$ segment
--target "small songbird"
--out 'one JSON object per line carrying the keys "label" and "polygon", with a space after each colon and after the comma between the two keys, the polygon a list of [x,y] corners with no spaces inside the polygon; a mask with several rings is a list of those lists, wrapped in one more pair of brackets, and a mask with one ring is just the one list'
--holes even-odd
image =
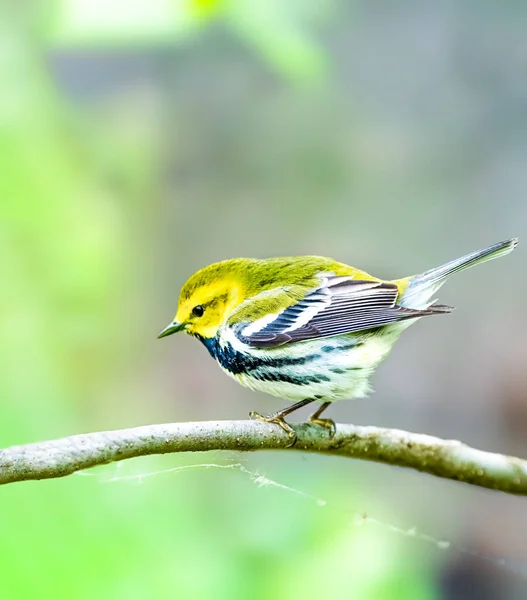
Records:
{"label": "small songbird", "polygon": [[331,419],[320,418],[332,401],[362,397],[368,393],[370,376],[389,352],[403,330],[423,316],[451,313],[451,307],[436,304],[432,297],[450,275],[472,266],[510,253],[517,244],[518,239],[511,239],[472,253],[420,274],[391,281],[381,280],[355,268],[328,258],[316,256],[286,257],[265,259],[237,258],[213,264],[200,270],[190,277],[181,290],[176,317],[159,335],[159,339],[182,330],[199,339],[224,371],[243,385],[294,402],[283,410],[266,417],[254,412],[250,416],[279,425],[295,441],[295,432],[284,418],[291,413],[313,401],[321,405],[309,418],[309,422],[327,427],[333,435],[335,426]]}

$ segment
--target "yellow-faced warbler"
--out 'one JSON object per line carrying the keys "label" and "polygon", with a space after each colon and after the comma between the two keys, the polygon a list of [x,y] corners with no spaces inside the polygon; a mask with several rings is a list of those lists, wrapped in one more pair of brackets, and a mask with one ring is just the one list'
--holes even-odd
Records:
{"label": "yellow-faced warbler", "polygon": [[381,280],[355,268],[328,258],[315,256],[287,257],[264,259],[237,258],[213,264],[198,271],[182,286],[176,318],[159,334],[160,338],[183,330],[199,339],[224,371],[244,386],[292,401],[292,405],[268,417],[251,412],[254,417],[279,425],[294,439],[295,432],[285,420],[286,415],[314,401],[321,404],[308,421],[334,430],[334,421],[319,417],[332,401],[361,397],[369,392],[369,379],[377,366],[387,355],[403,330],[423,316],[451,313],[451,307],[436,304],[431,298],[450,275],[472,266],[510,253],[516,247],[517,239],[511,239],[472,253],[420,274],[391,281]]}

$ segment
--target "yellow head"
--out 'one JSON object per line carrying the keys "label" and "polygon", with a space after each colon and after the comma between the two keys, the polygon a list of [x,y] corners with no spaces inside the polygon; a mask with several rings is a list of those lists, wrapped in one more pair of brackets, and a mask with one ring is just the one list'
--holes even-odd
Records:
{"label": "yellow head", "polygon": [[185,331],[191,335],[203,338],[211,338],[215,336],[219,328],[235,307],[245,299],[244,291],[236,267],[236,259],[211,265],[195,273],[184,285],[180,294],[177,313],[173,321],[159,334],[159,338],[167,336],[180,331]]}

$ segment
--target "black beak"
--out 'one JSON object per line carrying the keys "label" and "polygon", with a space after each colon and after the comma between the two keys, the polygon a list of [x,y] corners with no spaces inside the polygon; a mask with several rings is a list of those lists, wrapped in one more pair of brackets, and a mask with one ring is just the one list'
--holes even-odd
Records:
{"label": "black beak", "polygon": [[185,323],[179,323],[175,321],[171,323],[159,333],[158,338],[159,339],[173,334],[184,330],[185,328]]}

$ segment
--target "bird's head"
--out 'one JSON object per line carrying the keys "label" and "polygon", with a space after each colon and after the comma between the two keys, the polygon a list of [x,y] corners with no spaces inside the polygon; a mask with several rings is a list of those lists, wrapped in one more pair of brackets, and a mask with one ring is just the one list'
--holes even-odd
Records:
{"label": "bird's head", "polygon": [[181,290],[176,315],[172,323],[162,330],[158,337],[164,337],[180,331],[184,331],[191,335],[202,338],[213,338],[234,308],[246,298],[245,288],[239,276],[239,264],[234,260],[214,264],[200,270],[190,277]]}

